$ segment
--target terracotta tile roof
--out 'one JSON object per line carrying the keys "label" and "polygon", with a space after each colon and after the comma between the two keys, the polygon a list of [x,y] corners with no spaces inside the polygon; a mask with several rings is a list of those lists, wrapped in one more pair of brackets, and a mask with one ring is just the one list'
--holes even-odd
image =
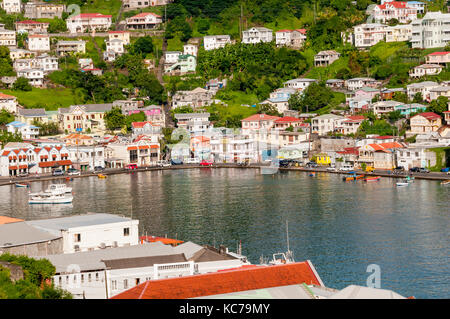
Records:
{"label": "terracotta tile roof", "polygon": [[304,283],[309,284],[322,285],[321,279],[317,277],[314,269],[309,262],[298,262],[295,263],[271,266],[260,266],[205,274],[165,279],[148,281],[115,296],[111,299],[184,299],[243,291],[290,285],[300,284]]}
{"label": "terracotta tile roof", "polygon": [[382,5],[378,5],[379,8],[384,10],[388,4],[393,6],[394,7],[398,9],[403,8],[407,8],[406,3],[407,2],[403,2],[391,1],[393,2],[385,3]]}
{"label": "terracotta tile roof", "polygon": [[299,119],[294,117],[286,116],[281,118],[280,118],[275,121],[275,123],[282,123],[297,122],[301,122],[303,121]]}
{"label": "terracotta tile roof", "polygon": [[135,128],[141,128],[145,126],[147,124],[153,125],[152,124],[152,122],[150,121],[145,121],[143,122],[132,122],[132,127]]}
{"label": "terracotta tile roof", "polygon": [[432,112],[423,112],[425,113],[420,113],[415,116],[419,115],[429,120],[433,119],[437,119],[441,117],[437,114]]}
{"label": "terracotta tile roof", "polygon": [[0,99],[15,99],[15,97],[10,95],[5,94],[0,92]]}
{"label": "terracotta tile roof", "polygon": [[133,18],[141,17],[145,17],[150,15],[154,15],[153,16],[161,18],[161,16],[151,12],[146,12],[148,13],[143,12],[145,13],[140,13],[132,17]]}
{"label": "terracotta tile roof", "polygon": [[390,139],[394,137],[392,136],[378,136],[374,138],[377,139],[382,139],[380,140],[385,139]]}
{"label": "terracotta tile roof", "polygon": [[384,151],[389,149],[398,148],[403,148],[405,147],[401,144],[397,142],[389,142],[389,143],[371,144],[368,145],[373,148],[376,151]]}
{"label": "terracotta tile roof", "polygon": [[91,19],[94,18],[110,18],[113,16],[111,15],[105,15],[98,13],[82,13],[76,16],[72,17],[72,19],[85,18]]}
{"label": "terracotta tile roof", "polygon": [[23,219],[19,219],[5,216],[0,216],[0,225],[11,223],[24,221]]}
{"label": "terracotta tile roof", "polygon": [[361,120],[365,120],[365,117],[361,115],[357,115],[353,116],[345,116],[350,120],[358,121]]}
{"label": "terracotta tile roof", "polygon": [[251,116],[242,120],[243,121],[253,121],[270,120],[276,120],[281,118],[277,116],[272,116],[265,114],[255,114]]}
{"label": "terracotta tile roof", "polygon": [[442,55],[446,55],[450,53],[449,51],[444,51],[446,52],[434,52],[427,55],[429,56]]}

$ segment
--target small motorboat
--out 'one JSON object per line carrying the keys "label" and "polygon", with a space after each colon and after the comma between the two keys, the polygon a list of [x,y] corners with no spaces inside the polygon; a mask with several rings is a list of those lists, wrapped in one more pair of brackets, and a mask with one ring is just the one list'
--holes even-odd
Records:
{"label": "small motorboat", "polygon": [[309,175],[309,176],[314,177],[316,176],[316,172],[311,172]]}
{"label": "small motorboat", "polygon": [[27,183],[15,183],[15,186],[21,188],[27,188],[31,186]]}
{"label": "small motorboat", "polygon": [[354,181],[362,179],[364,179],[364,175],[357,175],[355,174],[349,177],[343,177],[343,181]]}
{"label": "small motorboat", "polygon": [[400,187],[407,186],[410,184],[407,182],[397,182],[396,185]]}
{"label": "small motorboat", "polygon": [[380,180],[380,176],[377,176],[373,177],[366,177],[364,180],[364,181],[369,182],[375,182]]}
{"label": "small motorboat", "polygon": [[415,178],[416,177],[407,176],[405,179],[405,181],[409,183],[413,183]]}
{"label": "small motorboat", "polygon": [[450,180],[445,180],[447,181],[442,181],[440,184],[445,186],[446,184],[447,186],[450,185]]}
{"label": "small motorboat", "polygon": [[50,184],[48,188],[44,191],[47,193],[59,194],[60,193],[71,193],[72,191],[72,187],[65,186],[67,185],[65,184]]}
{"label": "small motorboat", "polygon": [[107,178],[107,176],[102,174],[99,174],[97,175],[99,179],[103,179]]}

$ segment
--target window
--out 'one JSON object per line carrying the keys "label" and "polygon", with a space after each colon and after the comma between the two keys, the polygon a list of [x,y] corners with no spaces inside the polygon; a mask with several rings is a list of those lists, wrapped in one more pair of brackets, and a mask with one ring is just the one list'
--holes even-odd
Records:
{"label": "window", "polygon": [[112,290],[117,290],[117,282],[118,281],[114,280],[112,282]]}
{"label": "window", "polygon": [[80,278],[81,283],[84,283],[84,274],[81,274],[81,280]]}
{"label": "window", "polygon": [[128,228],[124,228],[124,236],[129,236],[130,233],[130,229]]}
{"label": "window", "polygon": [[126,278],[123,282],[124,289],[128,289],[128,281]]}
{"label": "window", "polygon": [[88,275],[88,282],[91,282],[92,279],[91,274],[90,272]]}
{"label": "window", "polygon": [[96,281],[99,281],[99,274],[97,271],[96,276]]}
{"label": "window", "polygon": [[81,234],[74,234],[74,241],[76,242],[80,242],[81,240]]}
{"label": "window", "polygon": [[135,284],[136,286],[140,284],[140,278],[136,278],[135,280]]}

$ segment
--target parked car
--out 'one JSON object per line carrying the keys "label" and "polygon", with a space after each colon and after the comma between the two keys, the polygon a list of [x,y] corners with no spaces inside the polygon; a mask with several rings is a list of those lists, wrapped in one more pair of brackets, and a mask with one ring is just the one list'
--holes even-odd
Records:
{"label": "parked car", "polygon": [[69,176],[79,175],[82,173],[77,169],[73,168],[69,168],[67,171],[67,172]]}
{"label": "parked car", "polygon": [[394,174],[399,174],[404,173],[405,170],[403,166],[398,166],[394,168],[392,172]]}
{"label": "parked car", "polygon": [[168,161],[164,160],[159,160],[161,161],[157,161],[156,166],[161,167],[170,167],[171,165]]}
{"label": "parked car", "polygon": [[450,173],[450,167],[446,167],[446,168],[441,169],[441,172],[446,172],[447,174]]}
{"label": "parked car", "polygon": [[183,165],[183,161],[182,161],[178,159],[172,159],[171,161],[171,165]]}
{"label": "parked car", "polygon": [[64,175],[64,171],[61,169],[54,169],[52,173],[53,176],[62,176]]}
{"label": "parked car", "polygon": [[94,173],[99,173],[105,170],[105,168],[101,166],[95,166],[94,169]]}
{"label": "parked car", "polygon": [[202,160],[200,163],[201,166],[212,166],[213,164],[213,162],[212,161]]}
{"label": "parked car", "polygon": [[125,166],[125,169],[130,170],[134,170],[138,168],[137,164],[132,163],[134,164],[129,164]]}
{"label": "parked car", "polygon": [[328,171],[332,171],[336,170],[336,165],[334,164],[330,164],[330,166],[325,169]]}
{"label": "parked car", "polygon": [[413,167],[409,169],[409,172],[419,172],[420,170],[420,168],[418,167]]}
{"label": "parked car", "polygon": [[291,161],[289,160],[280,160],[279,163],[279,167],[289,167],[291,165]]}
{"label": "parked car", "polygon": [[26,177],[30,174],[28,173],[21,173],[17,174],[17,177]]}
{"label": "parked car", "polygon": [[422,168],[424,167],[420,168],[419,167],[419,172],[422,173],[430,173],[430,170],[426,168]]}
{"label": "parked car", "polygon": [[370,166],[367,166],[365,170],[367,172],[373,172],[374,171],[374,167]]}
{"label": "parked car", "polygon": [[307,164],[306,162],[306,167],[309,168],[314,168],[318,167],[318,164],[315,162],[308,162]]}
{"label": "parked car", "polygon": [[199,164],[200,162],[201,161],[197,158],[189,158],[185,160],[186,164]]}

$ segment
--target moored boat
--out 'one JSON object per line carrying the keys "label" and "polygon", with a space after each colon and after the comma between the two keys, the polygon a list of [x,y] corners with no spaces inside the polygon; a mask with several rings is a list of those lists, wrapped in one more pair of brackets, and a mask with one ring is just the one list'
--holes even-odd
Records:
{"label": "moored boat", "polygon": [[378,181],[380,180],[380,176],[377,176],[373,177],[366,177],[364,180],[367,182],[373,182]]}
{"label": "moored boat", "polygon": [[73,199],[73,197],[74,196],[63,193],[58,194],[54,194],[46,192],[44,192],[40,193],[30,194],[29,199],[29,204],[65,204],[72,203]]}
{"label": "moored boat", "polygon": [[443,181],[439,184],[444,185],[450,185],[450,180],[445,180],[447,181]]}
{"label": "moored boat", "polygon": [[98,176],[97,174],[98,178],[103,179],[107,178],[107,176],[102,174],[98,174]]}
{"label": "moored boat", "polygon": [[47,193],[58,194],[63,193],[61,194],[67,193],[71,193],[72,191],[72,187],[69,187],[65,184],[50,184],[48,188],[44,191]]}
{"label": "moored boat", "polygon": [[27,188],[31,186],[27,183],[15,183],[15,186],[21,188]]}
{"label": "moored boat", "polygon": [[349,177],[343,177],[343,181],[353,181],[357,180],[364,179],[364,175],[357,175],[355,174]]}
{"label": "moored boat", "polygon": [[408,186],[410,184],[407,182],[397,182],[396,185],[400,187],[404,186]]}

